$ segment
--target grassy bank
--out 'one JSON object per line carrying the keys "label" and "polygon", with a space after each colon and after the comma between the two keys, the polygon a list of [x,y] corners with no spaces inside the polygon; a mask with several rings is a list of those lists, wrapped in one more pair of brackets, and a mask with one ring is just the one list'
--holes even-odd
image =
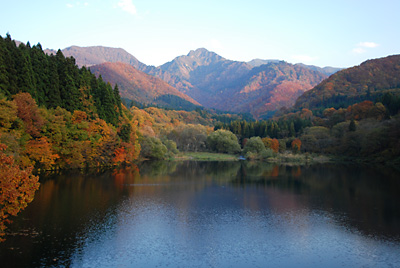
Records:
{"label": "grassy bank", "polygon": [[300,154],[294,154],[290,152],[286,152],[282,153],[279,153],[275,156],[266,160],[268,162],[276,163],[289,164],[304,164],[323,163],[330,162],[333,160],[329,157],[324,155],[310,154],[306,153]]}
{"label": "grassy bank", "polygon": [[[287,152],[283,153],[279,153],[272,157],[261,161],[276,163],[283,163],[304,164],[319,163],[323,163],[331,161],[329,157],[321,155],[309,154],[295,154]],[[234,155],[217,153],[203,152],[186,152],[184,153],[180,153],[174,156],[171,160],[176,161],[196,160],[201,161],[238,161],[240,156]]]}
{"label": "grassy bank", "polygon": [[208,161],[237,161],[239,160],[238,156],[234,155],[226,154],[215,153],[203,152],[184,152],[186,153],[181,153],[175,156],[174,156],[172,160],[179,161],[191,160]]}

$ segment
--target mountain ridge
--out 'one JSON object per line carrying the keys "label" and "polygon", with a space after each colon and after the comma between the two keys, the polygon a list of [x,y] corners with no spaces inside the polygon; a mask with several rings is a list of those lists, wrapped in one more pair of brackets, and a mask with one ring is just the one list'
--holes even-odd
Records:
{"label": "mountain ridge", "polygon": [[[105,62],[122,62],[130,65],[138,70],[163,80],[176,89],[207,108],[219,109],[234,112],[250,112],[257,118],[267,113],[293,104],[300,94],[310,89],[327,77],[323,72],[323,68],[298,64],[296,65],[277,60],[255,60],[250,62],[232,61],[204,48],[189,51],[187,55],[181,55],[166,63],[157,67],[145,65],[123,49],[98,46],[94,47],[80,47],[74,46],[62,50],[68,56],[73,56],[79,65],[101,64]],[[253,82],[254,78],[248,76],[252,70],[264,65],[272,68],[273,72],[267,72],[270,77],[261,83]],[[293,72],[301,72],[303,75],[291,76]],[[262,69],[260,76],[266,75],[266,70]],[[282,65],[282,69],[272,67],[277,65]],[[304,81],[304,75],[312,76]],[[288,74],[281,71],[288,69]],[[252,92],[246,92],[252,87]],[[253,88],[258,85],[257,91]],[[274,79],[279,76],[279,81]],[[304,71],[306,68],[311,71]],[[259,97],[258,101],[256,91]]]}

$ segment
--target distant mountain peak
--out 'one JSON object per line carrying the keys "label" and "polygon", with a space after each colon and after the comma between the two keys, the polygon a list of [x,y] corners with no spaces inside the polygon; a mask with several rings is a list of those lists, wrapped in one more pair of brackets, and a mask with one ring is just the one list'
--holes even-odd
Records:
{"label": "distant mountain peak", "polygon": [[199,48],[195,50],[191,50],[188,54],[188,56],[203,57],[205,56],[216,55],[220,57],[222,56],[220,56],[214,52],[210,51],[205,48]]}
{"label": "distant mountain peak", "polygon": [[206,61],[204,62],[214,62],[222,60],[226,60],[224,58],[214,52],[208,50],[204,48],[199,48],[195,50],[191,50],[188,54],[187,57],[189,57],[193,59],[201,59]]}

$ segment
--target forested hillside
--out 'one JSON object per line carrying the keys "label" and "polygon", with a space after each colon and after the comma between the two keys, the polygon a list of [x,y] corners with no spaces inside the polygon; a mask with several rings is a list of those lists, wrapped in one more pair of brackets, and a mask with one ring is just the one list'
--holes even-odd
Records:
{"label": "forested hillside", "polygon": [[361,65],[346,69],[336,73],[311,90],[299,97],[295,106],[297,109],[304,108],[308,108],[313,110],[329,108],[344,108],[348,106],[365,100],[374,101],[383,97],[386,93],[396,95],[400,95],[400,55],[394,55],[383,58],[371,60],[362,63]]}

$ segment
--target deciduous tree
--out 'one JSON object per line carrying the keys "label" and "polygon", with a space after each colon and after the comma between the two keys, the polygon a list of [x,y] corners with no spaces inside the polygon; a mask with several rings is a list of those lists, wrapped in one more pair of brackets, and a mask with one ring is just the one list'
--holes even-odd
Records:
{"label": "deciduous tree", "polygon": [[33,199],[35,191],[39,188],[38,176],[32,175],[32,168],[28,168],[23,170],[17,165],[15,163],[13,158],[4,154],[6,147],[5,145],[0,143],[0,242],[4,240],[2,237],[7,224],[11,222],[9,218],[11,216],[15,216],[29,204]]}
{"label": "deciduous tree", "polygon": [[17,115],[24,123],[26,132],[33,137],[40,137],[40,133],[44,124],[44,121],[40,114],[39,109],[35,101],[29,93],[19,93],[14,96],[14,100],[17,106]]}
{"label": "deciduous tree", "polygon": [[209,149],[215,152],[222,153],[227,153],[232,154],[239,153],[241,150],[237,137],[231,132],[226,130],[221,129],[211,133],[207,138],[207,145]]}
{"label": "deciduous tree", "polygon": [[291,144],[292,150],[295,154],[296,153],[300,152],[301,146],[301,140],[297,138],[293,140]]}

